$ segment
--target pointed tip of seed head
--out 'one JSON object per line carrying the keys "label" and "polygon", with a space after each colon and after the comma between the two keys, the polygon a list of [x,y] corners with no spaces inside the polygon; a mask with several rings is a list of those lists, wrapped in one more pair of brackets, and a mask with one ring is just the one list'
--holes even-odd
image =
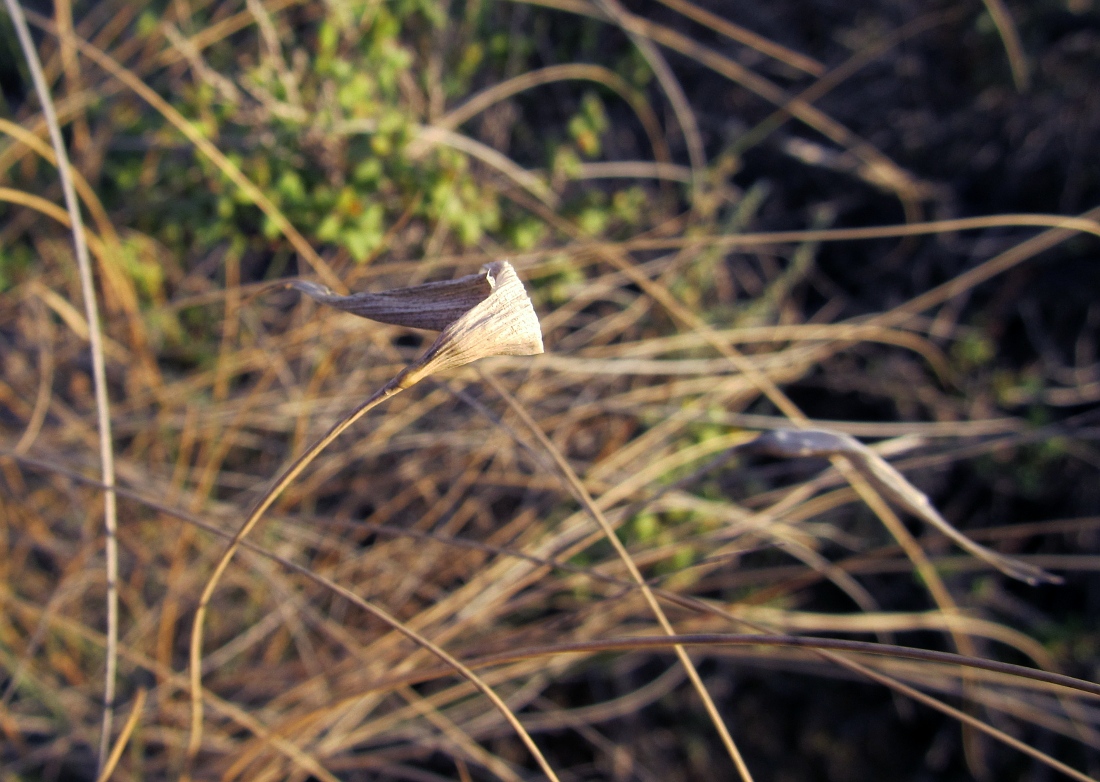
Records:
{"label": "pointed tip of seed head", "polygon": [[441,331],[435,342],[403,375],[403,382],[413,382],[429,373],[460,366],[482,358],[501,355],[536,355],[544,352],[541,325],[527,292],[513,266],[508,261],[496,261],[484,265],[479,273],[448,281],[435,282],[376,293],[366,292],[343,296],[335,294],[325,286],[310,281],[294,280],[284,284],[321,302],[370,319],[393,324]]}

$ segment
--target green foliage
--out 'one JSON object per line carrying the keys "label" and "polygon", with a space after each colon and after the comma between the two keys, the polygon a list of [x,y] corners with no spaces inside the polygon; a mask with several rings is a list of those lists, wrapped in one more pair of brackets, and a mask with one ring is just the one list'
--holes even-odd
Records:
{"label": "green foliage", "polygon": [[[175,97],[176,107],[226,154],[318,248],[338,247],[362,262],[384,247],[388,229],[408,212],[426,226],[425,236],[453,237],[461,247],[474,247],[488,234],[520,249],[533,247],[547,236],[544,222],[502,204],[499,189],[461,153],[436,144],[409,154],[430,93],[433,57],[440,59],[440,86],[449,103],[469,94],[485,70],[517,56],[506,32],[492,29],[480,4],[466,4],[463,22],[489,34],[465,38],[448,34],[454,20],[436,0],[405,0],[400,2],[331,4],[323,17],[295,33],[307,46],[284,54],[284,64],[250,52],[236,57],[226,42],[203,53],[208,60],[227,62],[227,76],[245,88],[237,93],[204,79],[188,85]],[[254,248],[284,246],[277,227],[204,157],[154,152],[145,155],[111,154],[105,164],[106,190],[117,200],[146,199],[139,226],[178,253],[202,252],[244,236]],[[591,157],[598,155],[609,120],[598,96],[590,92],[570,126],[571,148]],[[131,134],[155,138],[169,149],[180,144],[176,133],[126,103],[111,108],[116,126]],[[638,218],[639,197],[618,197],[614,209],[619,218]],[[596,233],[608,223],[595,214],[585,216],[586,229]],[[154,19],[146,12],[137,26],[150,27]],[[286,65],[297,56],[301,67]]]}
{"label": "green foliage", "polygon": [[570,258],[563,255],[550,257],[547,261],[544,273],[538,277],[531,280],[532,287],[551,305],[559,306],[570,300],[583,285],[586,279],[582,270],[572,263]]}
{"label": "green foliage", "polygon": [[961,370],[965,371],[987,366],[996,357],[996,345],[985,332],[977,330],[969,330],[957,341],[952,345],[951,356]]}
{"label": "green foliage", "polygon": [[24,277],[33,264],[34,256],[30,248],[21,244],[16,244],[9,247],[0,247],[0,292],[5,291]]}
{"label": "green foliage", "polygon": [[603,135],[609,128],[609,122],[603,104],[595,93],[589,92],[583,96],[580,111],[568,122],[568,130],[570,135],[577,147],[584,156],[591,158],[597,157],[601,151],[601,139]]}
{"label": "green foliage", "polygon": [[528,215],[522,215],[511,221],[507,222],[504,228],[504,234],[509,242],[518,250],[525,250],[532,249],[543,241],[550,232],[543,221]]}
{"label": "green foliage", "polygon": [[632,528],[633,536],[639,541],[645,543],[653,541],[657,536],[660,531],[661,525],[656,515],[649,513],[643,513],[635,517],[632,523]]}
{"label": "green foliage", "polygon": [[161,300],[164,294],[165,276],[164,260],[148,240],[138,234],[132,234],[122,239],[120,260],[123,269],[133,281],[139,295],[144,302],[151,302]]}
{"label": "green foliage", "polygon": [[[537,35],[514,37],[502,9],[478,1],[451,5],[437,0],[366,1],[324,5],[316,17],[276,15],[282,50],[272,53],[256,34],[219,41],[200,52],[211,73],[157,85],[183,115],[221,150],[323,254],[339,249],[360,263],[385,250],[399,221],[435,251],[449,243],[458,252],[486,241],[522,250],[535,248],[551,236],[546,220],[502,195],[500,173],[443,144],[418,141],[419,129],[485,85],[532,66]],[[114,129],[137,143],[110,149],[103,163],[101,189],[108,210],[141,201],[130,226],[163,244],[176,257],[200,257],[243,238],[250,252],[274,256],[290,249],[276,222],[262,213],[212,162],[182,143],[177,131],[137,102],[122,100],[105,104]],[[582,173],[582,161],[602,159],[612,122],[606,90],[588,87],[543,141],[544,159],[523,160],[524,168],[545,168],[563,198],[561,213],[589,237],[618,237],[636,229],[652,218],[654,190],[636,185],[569,187]],[[602,23],[577,26],[577,40],[559,40],[573,58],[578,48],[599,55]],[[623,53],[616,62],[621,75],[641,87],[651,78],[647,63],[635,53]],[[157,36],[159,16],[147,10],[139,16],[135,28],[140,36]],[[134,269],[143,286],[157,285],[146,270]]]}

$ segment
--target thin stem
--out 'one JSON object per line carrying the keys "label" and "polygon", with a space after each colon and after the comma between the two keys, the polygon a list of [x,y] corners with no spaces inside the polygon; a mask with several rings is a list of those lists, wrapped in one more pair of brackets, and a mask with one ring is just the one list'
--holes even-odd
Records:
{"label": "thin stem", "polygon": [[[542,447],[552,458],[574,495],[589,514],[597,523],[627,568],[633,580],[640,589],[651,611],[667,636],[674,636],[676,632],[656,599],[655,595],[614,530],[568,462],[521,404],[490,374],[480,370],[481,376],[507,403],[537,439]],[[694,665],[683,646],[675,643],[674,651],[703,702],[704,706],[743,782],[752,782],[753,778],[739,750]]]}
{"label": "thin stem", "polygon": [[74,187],[70,164],[47,82],[22,9],[17,0],[5,0],[33,81],[57,160],[57,166],[67,210],[69,215],[89,334],[102,478],[107,490],[104,494],[105,544],[107,591],[107,646],[103,714],[97,764],[97,770],[102,771],[109,750],[114,712],[117,673],[118,639],[118,603],[117,584],[118,572],[116,496],[114,492],[115,472],[104,357],[98,310],[87,240]]}
{"label": "thin stem", "polygon": [[1016,26],[1013,21],[1009,10],[1002,0],[983,0],[986,9],[993,21],[1001,38],[1006,51],[1015,85],[1018,91],[1022,93],[1028,91],[1030,84],[1030,69]]}
{"label": "thin stem", "polygon": [[[1100,685],[1060,674],[982,658],[908,647],[841,639],[771,634],[691,634],[671,636],[632,636],[526,647],[470,659],[464,664],[440,649],[354,593],[300,565],[244,540],[241,546],[281,565],[342,596],[386,622],[411,639],[423,645],[477,686],[496,704],[498,697],[473,673],[471,669],[503,665],[518,660],[541,656],[552,657],[569,653],[590,654],[612,651],[632,651],[660,649],[675,645],[776,646],[813,649],[835,663],[868,676],[866,669],[848,658],[827,651],[836,650],[956,665],[995,672],[1069,689],[1078,694],[1100,698]],[[183,510],[169,506],[122,486],[112,491],[217,536],[230,537],[228,533]],[[63,475],[75,481],[107,492],[108,487],[56,462],[49,462],[6,450],[0,450],[0,454],[41,470]],[[441,675],[438,669],[428,669],[372,682],[371,689],[401,684],[408,685],[429,681]],[[894,679],[881,674],[870,677],[889,687],[901,684]],[[925,704],[935,708],[946,705],[922,693],[917,693]],[[1045,763],[1050,756],[1018,747]],[[714,611],[714,607],[698,601],[695,607]],[[756,625],[720,612],[724,616],[752,626]],[[1070,775],[1079,778],[1079,772],[1070,771]],[[361,697],[362,691],[350,697]],[[1003,739],[999,732],[994,738]]]}
{"label": "thin stem", "polygon": [[329,431],[312,445],[282,472],[260,498],[222,555],[206,584],[200,598],[192,626],[189,663],[192,713],[190,735],[187,751],[187,767],[188,773],[201,746],[203,722],[203,705],[201,660],[205,618],[210,600],[222,576],[247,535],[258,523],[263,515],[302,471],[330,444],[343,432],[374,407],[408,387],[411,383],[406,384],[408,372],[404,371],[332,426]]}
{"label": "thin stem", "polygon": [[108,782],[124,751],[128,741],[138,723],[146,701],[148,691],[143,688],[138,690],[129,716],[124,724],[114,747],[107,758],[97,778],[97,782]]}
{"label": "thin stem", "polygon": [[828,652],[821,652],[839,664],[859,673],[872,680],[957,720],[964,725],[982,732],[1047,765],[1065,775],[1080,782],[1096,782],[1095,779],[1073,768],[1051,756],[961,710],[957,709],[894,678],[876,671],[853,660]]}
{"label": "thin stem", "polygon": [[[258,523],[266,511],[292,482],[328,445],[372,408],[413,385],[429,373],[422,363],[430,352],[404,370],[382,388],[338,422],[285,470],[259,500],[224,552],[202,593],[192,627],[190,654],[190,682],[192,709],[191,731],[187,752],[184,779],[189,779],[191,768],[201,746],[203,714],[201,658],[204,620],[210,600],[220,579],[240,546],[252,547],[243,540]],[[450,654],[388,613],[337,584],[324,580],[327,586],[431,652],[478,688],[503,715],[519,736],[549,780],[559,782],[558,777],[534,741],[508,706],[488,685]],[[306,570],[285,562],[296,570],[316,580],[320,578]]]}
{"label": "thin stem", "polygon": [[655,43],[628,24],[627,20],[634,18],[617,0],[595,0],[595,5],[614,23],[618,25],[630,38],[652,70],[672,107],[686,144],[693,176],[692,191],[697,196],[702,184],[701,180],[707,165],[704,147],[696,118],[679,82]]}

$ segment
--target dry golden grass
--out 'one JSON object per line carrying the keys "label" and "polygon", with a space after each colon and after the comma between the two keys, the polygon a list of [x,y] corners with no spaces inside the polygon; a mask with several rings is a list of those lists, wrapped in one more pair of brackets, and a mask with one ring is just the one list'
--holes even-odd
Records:
{"label": "dry golden grass", "polygon": [[[509,254],[487,237],[472,250],[407,209],[366,264],[314,246],[213,138],[149,86],[167,67],[230,92],[248,79],[204,70],[201,52],[234,34],[267,43],[272,72],[293,81],[293,68],[276,57],[287,8],[323,15],[323,4],[255,1],[210,6],[206,25],[192,25],[175,3],[155,35],[133,35],[129,3],[106,3],[75,22],[68,2],[50,19],[28,15],[41,31],[44,68],[76,161],[72,173],[85,213],[103,323],[83,312],[67,215],[52,188],[3,187],[3,242],[27,241],[36,263],[0,297],[4,371],[0,384],[0,558],[1,780],[114,778],[291,780],[584,779],[769,778],[743,746],[752,729],[732,719],[731,671],[781,671],[869,681],[959,721],[974,774],[1001,743],[1078,780],[1084,749],[1100,750],[1100,686],[1057,674],[1064,662],[1028,633],[992,617],[972,599],[976,578],[1098,572],[1095,554],[1027,554],[1023,543],[1049,535],[1095,534],[1097,517],[966,531],[969,554],[950,547],[944,520],[902,476],[1065,435],[966,395],[948,350],[966,335],[953,307],[986,282],[1077,236],[1100,235],[1100,211],[924,221],[924,204],[935,190],[814,105],[847,75],[679,0],[665,4],[789,69],[781,81],[610,0],[530,2],[620,27],[658,79],[647,95],[605,67],[579,63],[533,71],[435,108],[429,83],[409,158],[441,146],[472,157],[481,184],[543,222],[550,240]],[[309,273],[337,290],[385,290],[474,272],[482,263],[510,259],[533,292],[547,353],[455,362],[371,410],[250,516],[271,480],[411,362],[432,339],[406,327],[367,322],[244,276],[238,247],[185,263],[99,204],[89,105],[118,100],[172,127],[224,177],[216,185],[257,206]],[[697,116],[664,56],[672,50],[774,104],[756,134],[762,140],[792,118],[822,135],[846,158],[845,175],[899,202],[908,223],[832,230],[828,208],[805,231],[756,232],[748,198],[707,155]],[[566,177],[529,169],[461,129],[466,122],[528,90],[579,79],[622,95],[654,160],[590,162]],[[1009,227],[1033,230],[949,280],[878,313],[842,319],[843,297],[829,293],[816,313],[806,311],[800,294],[825,243],[915,237]],[[927,421],[813,421],[783,391],[823,373],[866,389],[883,379],[853,358],[870,348],[929,401]],[[651,219],[625,236],[591,236],[557,209],[580,178],[628,175],[681,183],[687,209],[654,185]],[[884,440],[869,450],[817,449],[807,471],[772,476],[746,446],[762,431],[811,427]],[[0,173],[56,162],[43,117],[27,109],[1,124]],[[673,692],[692,704],[699,721],[608,738],[600,725],[635,716]],[[110,631],[103,497],[118,497],[118,632]],[[1098,385],[1087,377],[1045,393],[1048,404],[1096,402]],[[1028,78],[1010,16],[990,0],[1018,82]],[[105,369],[111,428],[98,424],[88,340]],[[210,345],[208,360],[173,364],[172,328]],[[169,280],[150,297],[125,259],[135,253]],[[875,585],[904,583],[914,611],[886,609]],[[104,721],[104,696],[118,664],[117,717]],[[691,735],[706,725],[704,760],[684,760]],[[236,533],[242,548],[216,580],[215,565]],[[350,118],[322,142],[364,130]],[[583,703],[562,702],[567,687],[589,689]],[[820,610],[823,584],[844,609]],[[886,45],[852,55],[857,64],[890,51]],[[104,436],[115,468],[101,476]],[[940,531],[903,523],[913,511]],[[261,108],[294,113],[291,98]]]}

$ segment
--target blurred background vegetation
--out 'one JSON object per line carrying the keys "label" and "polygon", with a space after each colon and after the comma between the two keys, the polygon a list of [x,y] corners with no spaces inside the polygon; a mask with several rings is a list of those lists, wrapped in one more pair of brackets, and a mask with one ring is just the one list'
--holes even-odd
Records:
{"label": "blurred background vegetation", "polygon": [[[224,543],[187,519],[232,531],[267,480],[342,414],[387,381],[426,344],[425,335],[325,310],[269,283],[298,275],[344,290],[379,290],[470,273],[488,260],[511,259],[542,314],[547,356],[490,360],[423,384],[368,416],[290,489],[251,540],[379,605],[463,660],[533,649],[479,671],[522,720],[562,780],[732,780],[737,772],[671,650],[559,653],[533,647],[661,633],[638,591],[539,443],[480,370],[508,390],[568,460],[660,596],[678,633],[778,632],[900,643],[1100,678],[1100,272],[1098,236],[1039,226],[1021,213],[1100,216],[1100,9],[1093,0],[727,3],[716,0],[61,0],[26,5],[78,180],[95,262],[119,486],[120,611],[117,779],[178,779],[188,739],[187,647],[196,600]],[[0,780],[95,780],[107,647],[103,512],[87,319],[46,128],[15,33],[4,17],[0,66]],[[539,768],[496,709],[438,661],[334,593],[251,551],[236,559],[211,607],[203,667],[208,703],[195,779],[535,779]],[[690,652],[756,780],[1037,780],[1063,778],[1043,763],[802,648],[709,646]],[[732,449],[761,431],[790,425],[760,381],[775,383],[813,421],[873,442],[955,524],[986,545],[1064,575],[1066,584],[1032,587],[1009,580],[910,517],[893,535],[826,460],[750,457]],[[1028,683],[939,663],[854,656],[1093,777],[1100,775],[1100,709]],[[936,568],[932,583],[905,553],[905,528]],[[904,224],[999,215],[1003,220],[904,230]],[[893,225],[873,237],[844,232]]]}

